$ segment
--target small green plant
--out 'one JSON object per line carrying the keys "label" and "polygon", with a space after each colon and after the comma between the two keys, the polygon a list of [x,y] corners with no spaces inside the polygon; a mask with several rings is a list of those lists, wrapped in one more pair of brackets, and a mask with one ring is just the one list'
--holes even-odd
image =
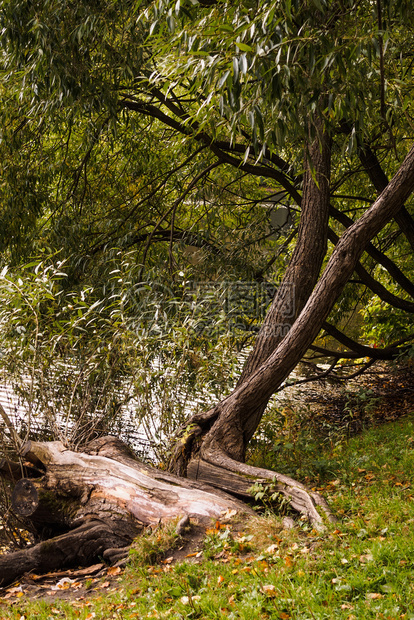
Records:
{"label": "small green plant", "polygon": [[129,555],[132,565],[136,567],[143,566],[153,565],[161,561],[165,556],[168,551],[174,549],[180,540],[180,536],[175,531],[177,520],[164,525],[157,527],[153,530],[149,530],[136,538],[130,550]]}
{"label": "small green plant", "polygon": [[345,429],[349,437],[352,432],[358,432],[372,424],[372,415],[380,401],[373,390],[361,387],[356,391],[352,391],[344,390],[343,397],[345,401],[343,408],[345,415],[344,417]]}
{"label": "small green plant", "polygon": [[275,511],[279,514],[286,514],[289,510],[289,503],[284,495],[280,491],[276,490],[276,480],[274,479],[266,483],[257,482],[250,487],[249,491],[256,501],[261,503],[254,508],[258,510],[264,510]]}
{"label": "small green plant", "polygon": [[230,528],[221,526],[217,528],[207,530],[203,543],[203,554],[208,559],[212,559],[225,553],[235,554],[249,551],[251,547],[250,543],[253,538],[253,535],[245,535],[234,537]]}

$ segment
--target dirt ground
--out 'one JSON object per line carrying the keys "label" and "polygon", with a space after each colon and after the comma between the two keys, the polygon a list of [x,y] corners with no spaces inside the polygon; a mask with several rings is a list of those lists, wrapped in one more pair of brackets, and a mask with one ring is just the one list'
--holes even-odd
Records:
{"label": "dirt ground", "polygon": [[[120,583],[126,570],[126,561],[120,561],[120,565],[108,566],[103,563],[98,563],[90,567],[64,570],[40,575],[29,573],[25,575],[17,582],[5,588],[0,588],[0,603],[7,603],[12,604],[24,599],[37,600],[66,600],[84,605],[85,601],[90,600],[106,591],[114,592],[122,588]],[[238,516],[234,519],[223,518],[222,522],[200,524],[191,520],[189,529],[180,538],[176,547],[167,550],[159,564],[145,567],[148,572],[167,570],[174,564],[185,560],[197,563],[202,561],[203,551],[203,541],[207,532],[211,529],[229,527],[234,535],[243,530],[244,520]]]}

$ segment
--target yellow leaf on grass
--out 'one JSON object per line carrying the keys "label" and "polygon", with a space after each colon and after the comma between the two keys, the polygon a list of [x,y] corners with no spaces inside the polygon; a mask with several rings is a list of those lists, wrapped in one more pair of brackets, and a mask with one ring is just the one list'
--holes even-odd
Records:
{"label": "yellow leaf on grass", "polygon": [[275,597],[276,595],[276,587],[272,584],[266,584],[268,585],[263,585],[261,589],[263,593],[270,597]]}
{"label": "yellow leaf on grass", "polygon": [[122,572],[120,567],[109,567],[107,571],[107,574],[110,575],[118,575]]}

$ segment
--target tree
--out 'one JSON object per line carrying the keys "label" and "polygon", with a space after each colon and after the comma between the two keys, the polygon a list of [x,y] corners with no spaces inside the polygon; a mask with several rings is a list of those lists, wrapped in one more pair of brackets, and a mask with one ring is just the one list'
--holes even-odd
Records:
{"label": "tree", "polygon": [[[324,500],[294,481],[275,473],[245,465],[245,449],[259,424],[269,399],[311,346],[318,354],[322,347],[313,343],[322,327],[347,349],[329,351],[333,368],[340,358],[365,356],[371,359],[392,359],[404,352],[412,334],[398,333],[397,341],[380,348],[357,342],[326,322],[338,299],[346,310],[359,299],[375,296],[406,314],[414,310],[410,264],[398,260],[413,244],[414,223],[405,204],[414,188],[414,152],[405,147],[411,143],[411,59],[412,50],[411,7],[405,2],[319,2],[198,3],[77,4],[76,10],[57,0],[45,11],[42,5],[10,2],[2,9],[5,81],[11,99],[21,97],[11,113],[10,128],[18,135],[37,126],[49,149],[51,164],[46,184],[66,200],[54,211],[45,199],[39,211],[57,228],[48,237],[59,243],[62,220],[70,231],[75,229],[71,217],[64,217],[68,208],[80,215],[80,231],[88,231],[92,240],[83,249],[98,256],[109,244],[140,247],[140,260],[147,265],[155,241],[164,245],[166,263],[173,274],[178,254],[173,242],[190,240],[213,254],[221,249],[189,215],[192,194],[193,213],[200,205],[200,196],[216,196],[221,174],[253,195],[260,218],[260,191],[251,179],[266,179],[267,190],[285,197],[301,211],[294,251],[236,388],[212,409],[191,417],[176,434],[169,465],[171,472],[210,483],[245,498],[254,479],[277,480],[276,488],[316,523],[322,521],[317,505],[330,515]],[[106,207],[98,213],[93,207],[98,167],[107,160],[107,170],[122,170],[111,154],[112,145],[129,145],[126,174],[139,162],[138,180],[121,202],[108,184],[98,190]],[[137,129],[158,145],[167,144],[165,160],[150,150],[152,162],[158,159],[155,176],[143,157],[132,152]],[[286,323],[286,306],[294,302],[288,334],[279,328]],[[272,257],[254,274],[261,279],[274,262]],[[204,225],[215,220],[210,212],[201,218]],[[224,219],[230,229],[237,218],[231,214]],[[68,173],[58,166],[62,152]],[[163,211],[156,202],[168,195]],[[358,282],[348,283],[354,271]],[[384,166],[393,180],[388,184]]]}

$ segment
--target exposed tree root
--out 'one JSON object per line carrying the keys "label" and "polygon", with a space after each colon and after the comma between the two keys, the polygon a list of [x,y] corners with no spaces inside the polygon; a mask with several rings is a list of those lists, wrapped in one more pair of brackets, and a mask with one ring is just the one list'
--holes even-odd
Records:
{"label": "exposed tree root", "polygon": [[188,475],[198,481],[205,482],[212,486],[217,486],[231,494],[244,499],[253,498],[250,490],[253,484],[258,483],[271,486],[271,491],[282,494],[288,501],[291,507],[308,518],[315,528],[322,530],[326,521],[332,522],[336,520],[327,503],[321,495],[308,489],[305,485],[285,475],[273,471],[255,467],[235,461],[224,454],[225,453],[216,451],[203,452],[203,456],[192,460],[188,467]]}
{"label": "exposed tree root", "polygon": [[201,423],[207,422],[206,429],[194,422],[194,417],[182,433],[181,437],[176,441],[169,465],[171,471],[214,487],[245,501],[252,501],[251,487],[256,483],[271,487],[272,492],[282,493],[292,508],[308,518],[315,528],[322,529],[324,521],[334,522],[335,519],[327,503],[321,495],[309,489],[303,484],[287,476],[277,472],[251,466],[230,457],[221,449],[213,439],[205,441],[206,433],[210,430],[211,426],[218,417],[218,407],[211,411],[206,419],[197,421]]}

